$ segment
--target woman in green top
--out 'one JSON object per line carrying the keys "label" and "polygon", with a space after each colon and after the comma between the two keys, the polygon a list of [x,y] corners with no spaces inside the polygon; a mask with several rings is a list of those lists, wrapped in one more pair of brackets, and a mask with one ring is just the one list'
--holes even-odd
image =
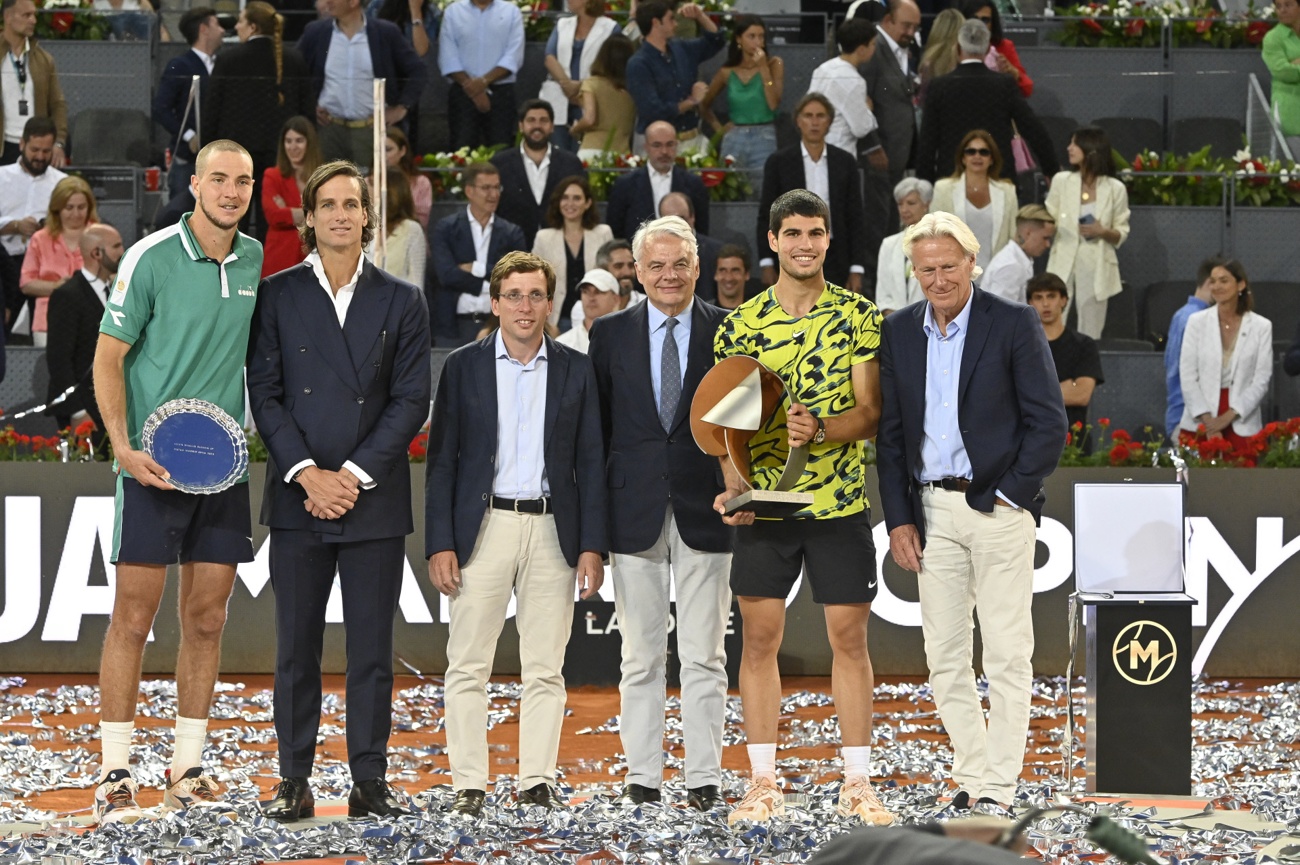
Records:
{"label": "woman in green top", "polygon": [[1272,76],[1272,105],[1292,152],[1293,158],[1300,158],[1300,0],[1276,0],[1275,7],[1278,24],[1265,35],[1262,51],[1263,59]]}
{"label": "woman in green top", "polygon": [[[776,149],[775,117],[782,97],[784,68],[781,58],[768,55],[765,49],[765,24],[757,15],[736,15],[726,63],[716,73],[700,105],[701,117],[716,131],[724,131],[720,154],[734,157],[738,167],[761,171],[767,159]],[[729,123],[720,124],[712,109],[712,102],[726,87]]]}

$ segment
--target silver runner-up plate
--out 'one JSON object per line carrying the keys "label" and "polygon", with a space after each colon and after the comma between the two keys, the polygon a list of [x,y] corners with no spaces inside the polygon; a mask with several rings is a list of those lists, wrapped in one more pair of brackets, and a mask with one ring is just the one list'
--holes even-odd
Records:
{"label": "silver runner-up plate", "polygon": [[203,400],[183,398],[169,401],[157,409],[147,418],[142,431],[142,449],[169,473],[168,482],[179,491],[194,494],[212,494],[221,492],[233,486],[246,473],[248,462],[247,441],[243,430],[233,418],[217,405]]}
{"label": "silver runner-up plate", "polygon": [[729,515],[737,511],[753,511],[758,518],[777,519],[787,517],[811,507],[814,501],[814,494],[782,491],[751,489],[731,499],[724,505],[725,513]]}

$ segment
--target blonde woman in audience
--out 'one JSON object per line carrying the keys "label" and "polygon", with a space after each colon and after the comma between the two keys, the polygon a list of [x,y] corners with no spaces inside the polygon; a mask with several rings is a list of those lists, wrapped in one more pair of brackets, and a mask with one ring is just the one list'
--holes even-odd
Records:
{"label": "blonde woman in audience", "polygon": [[24,295],[36,298],[32,328],[33,345],[45,347],[48,329],[47,316],[49,296],[84,265],[80,249],[81,235],[86,226],[98,222],[96,200],[88,183],[80,177],[68,176],[59,181],[52,191],[44,227],[35,232],[29,240],[20,275],[20,289]]}
{"label": "blonde woman in audience", "polygon": [[410,185],[403,173],[395,171],[387,176],[385,243],[381,251],[377,243],[373,260],[375,265],[396,278],[418,286],[424,285],[427,256],[427,244],[425,232],[417,219]]}
{"label": "blonde woman in audience", "polygon": [[951,72],[957,65],[959,53],[957,38],[961,27],[965,20],[964,16],[956,9],[945,9],[935,19],[924,48],[919,66],[920,84],[918,94],[918,103],[923,107],[928,84],[936,78]]}
{"label": "blonde woman in audience", "polygon": [[1019,208],[1015,187],[1011,182],[1001,179],[1003,157],[993,137],[985,130],[972,130],[963,137],[955,153],[953,174],[936,182],[931,211],[952,213],[968,225],[981,245],[975,263],[985,269],[993,255],[1014,236],[1016,214]]}
{"label": "blonde woman in audience", "polygon": [[598,249],[613,238],[611,227],[599,222],[594,199],[586,177],[574,175],[560,180],[552,194],[545,220],[547,227],[540,230],[535,237],[532,252],[550,262],[556,273],[556,285],[552,311],[547,321],[554,326],[569,318],[573,305],[580,300],[579,281],[584,273],[596,267],[595,261]]}

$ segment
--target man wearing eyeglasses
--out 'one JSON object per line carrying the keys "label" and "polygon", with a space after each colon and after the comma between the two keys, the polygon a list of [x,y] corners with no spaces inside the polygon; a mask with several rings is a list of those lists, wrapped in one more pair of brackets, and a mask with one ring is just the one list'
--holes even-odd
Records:
{"label": "man wearing eyeglasses", "polygon": [[430,581],[451,603],[444,696],[448,750],[455,794],[451,811],[473,817],[482,812],[490,779],[487,742],[488,680],[512,593],[515,597],[523,694],[520,716],[519,806],[549,808],[563,804],[555,790],[558,749],[566,696],[562,667],[572,625],[575,585],[584,600],[596,594],[603,579],[603,560],[608,550],[604,453],[596,380],[589,357],[545,337],[543,328],[552,308],[556,279],[551,263],[528,252],[509,252],[496,264],[490,277],[490,311],[500,318],[499,330],[448,355],[437,387],[429,440],[425,511]]}
{"label": "man wearing eyeglasses", "polygon": [[0,165],[11,164],[18,159],[24,126],[32,117],[48,117],[54,121],[57,132],[51,163],[57,169],[68,163],[64,150],[68,129],[67,105],[61,89],[54,60],[50,54],[32,41],[36,23],[36,6],[33,0],[3,0],[0,4],[4,27],[2,35],[6,51],[0,61],[0,125],[3,129],[4,145]]}

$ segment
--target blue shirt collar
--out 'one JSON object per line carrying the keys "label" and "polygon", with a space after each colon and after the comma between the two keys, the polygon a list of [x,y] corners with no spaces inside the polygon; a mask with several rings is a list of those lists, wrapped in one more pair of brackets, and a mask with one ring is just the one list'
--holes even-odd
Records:
{"label": "blue shirt collar", "polygon": [[[654,333],[662,327],[668,317],[653,304],[647,300],[646,303],[647,307],[650,333]],[[689,322],[694,302],[694,296],[675,317],[680,325]]]}
{"label": "blue shirt collar", "polygon": [[[960,334],[964,335],[967,331],[974,297],[974,285],[972,284],[971,292],[963,308],[949,325],[948,338]],[[927,300],[925,308],[925,314],[923,324],[923,329],[927,336],[939,335],[939,330],[934,318],[932,304]],[[955,326],[957,330],[951,330]]]}
{"label": "blue shirt collar", "polygon": [[537,354],[526,366],[510,356],[504,343],[502,332],[498,326],[495,336],[495,358],[499,360],[503,359],[525,368],[533,368],[539,360],[548,360],[547,349],[547,341],[544,335]]}

